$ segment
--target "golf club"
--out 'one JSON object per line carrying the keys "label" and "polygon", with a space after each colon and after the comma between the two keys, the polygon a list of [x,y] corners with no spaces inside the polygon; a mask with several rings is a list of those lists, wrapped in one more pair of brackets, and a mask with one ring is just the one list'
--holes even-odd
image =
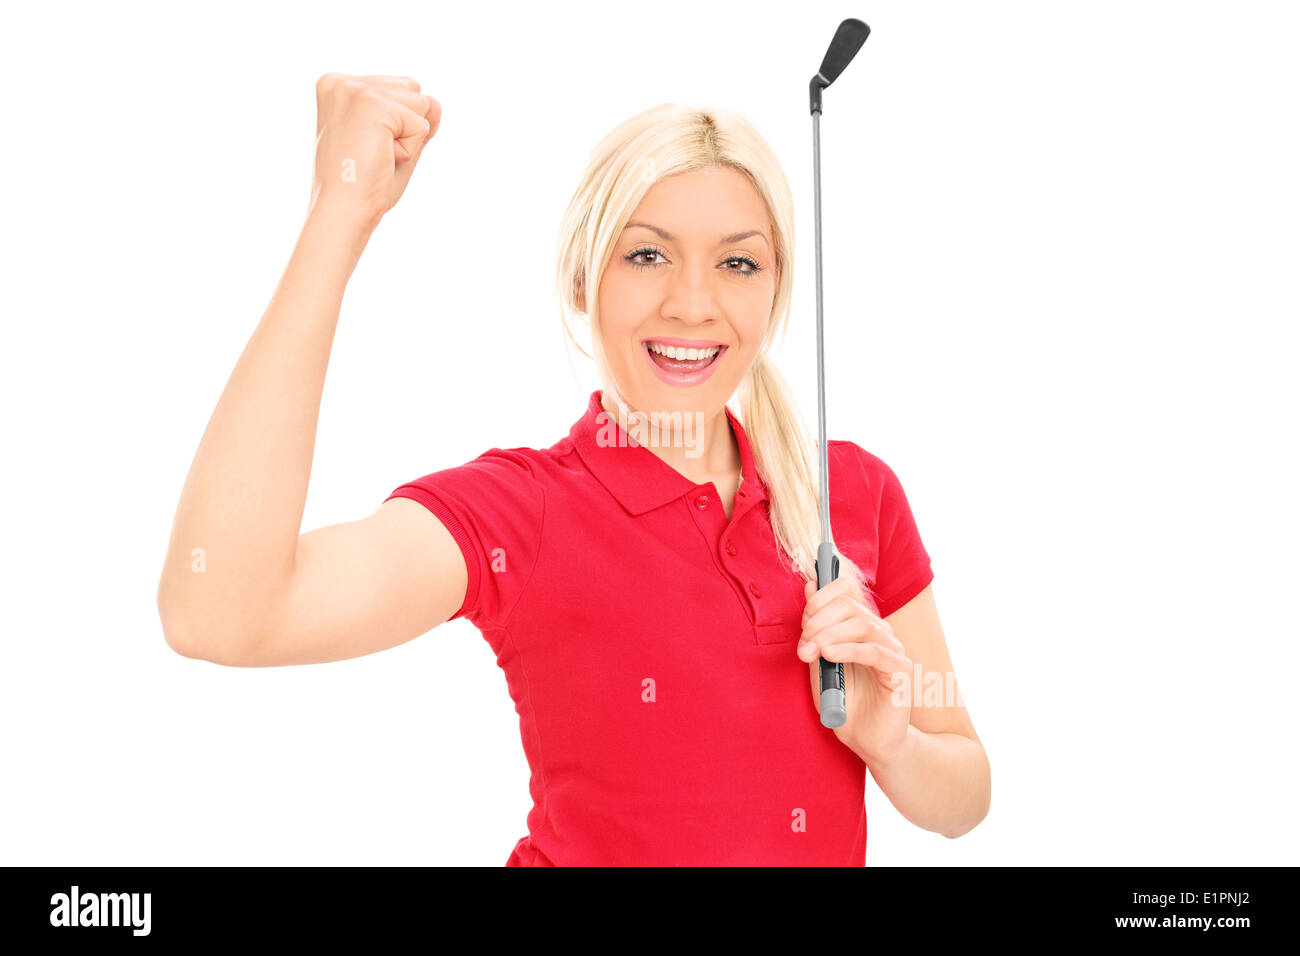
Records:
{"label": "golf club", "polygon": [[[818,450],[820,461],[820,505],[821,539],[818,547],[816,565],[818,590],[838,579],[839,563],[831,538],[828,484],[828,463],[825,414],[822,276],[820,161],[820,118],[822,110],[822,90],[831,85],[852,60],[871,32],[869,26],[860,20],[849,18],[840,23],[818,71],[809,84],[810,104],[813,126],[815,244],[818,417]],[[847,719],[844,664],[820,658],[820,719],[823,726],[834,729],[842,726]]]}

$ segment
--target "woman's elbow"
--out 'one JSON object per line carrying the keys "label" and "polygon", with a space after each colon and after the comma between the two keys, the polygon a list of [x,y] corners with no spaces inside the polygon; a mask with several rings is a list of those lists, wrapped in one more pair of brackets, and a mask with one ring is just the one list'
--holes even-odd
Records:
{"label": "woman's elbow", "polygon": [[964,835],[974,829],[986,817],[988,808],[986,804],[983,812],[976,818],[969,822],[943,832],[942,835],[949,839],[956,839]]}
{"label": "woman's elbow", "polygon": [[159,581],[156,596],[156,605],[164,639],[168,647],[175,652],[185,657],[196,658],[200,656],[197,651],[198,642],[189,617],[184,613],[175,593],[175,588],[165,573]]}
{"label": "woman's elbow", "polygon": [[971,831],[986,818],[990,808],[991,800],[991,774],[987,756],[981,745],[981,751],[982,761],[980,766],[981,772],[978,787],[979,796],[974,814],[969,818],[958,823],[946,830],[942,831],[942,835],[950,839],[955,839]]}
{"label": "woman's elbow", "polygon": [[160,584],[157,597],[157,607],[164,640],[170,649],[183,657],[239,667],[245,658],[248,641],[235,639],[232,628],[212,614],[204,612],[185,603],[169,590],[165,579]]}

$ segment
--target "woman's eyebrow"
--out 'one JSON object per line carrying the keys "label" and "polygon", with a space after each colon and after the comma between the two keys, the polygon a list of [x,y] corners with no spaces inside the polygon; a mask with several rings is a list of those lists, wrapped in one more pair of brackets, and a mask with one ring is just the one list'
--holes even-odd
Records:
{"label": "woman's eyebrow", "polygon": [[[719,241],[719,245],[733,243],[752,236],[757,236],[767,241],[766,236],[759,230],[750,230],[722,237]],[[647,223],[630,222],[625,225],[624,229],[639,227],[651,230],[668,241],[674,241],[676,237],[661,228]]]}

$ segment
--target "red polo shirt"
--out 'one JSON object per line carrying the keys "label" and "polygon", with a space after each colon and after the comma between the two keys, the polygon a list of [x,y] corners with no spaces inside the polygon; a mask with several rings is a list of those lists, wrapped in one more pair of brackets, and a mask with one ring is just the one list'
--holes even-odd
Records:
{"label": "red polo shirt", "polygon": [[[520,719],[522,743],[531,771],[528,835],[518,840],[506,865],[863,865],[866,839],[865,764],[820,723],[811,696],[808,664],[795,656],[804,604],[802,579],[782,568],[768,516],[768,498],[741,423],[725,409],[742,458],[742,481],[728,517],[713,483],[695,484],[630,437],[602,407],[599,389],[566,437],[547,449],[492,448],[468,463],[432,473],[392,492],[424,504],[445,524],[465,555],[468,580],[464,603],[453,617],[467,617],[483,634],[496,654]],[[850,441],[829,441],[830,516],[839,549],[865,570],[877,613],[887,616],[921,592],[934,575],[898,478],[884,462]]]}

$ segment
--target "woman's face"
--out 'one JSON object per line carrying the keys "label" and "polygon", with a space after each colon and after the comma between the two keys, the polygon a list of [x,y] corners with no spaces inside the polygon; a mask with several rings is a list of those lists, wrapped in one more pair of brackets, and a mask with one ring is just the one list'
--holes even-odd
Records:
{"label": "woman's face", "polygon": [[[746,175],[731,166],[717,166],[670,176],[652,185],[634,212],[616,244],[599,288],[598,320],[611,373],[633,409],[646,412],[718,412],[735,391],[757,353],[768,324],[777,286],[776,262],[766,205]],[[678,348],[697,350],[665,356],[662,351]]]}

